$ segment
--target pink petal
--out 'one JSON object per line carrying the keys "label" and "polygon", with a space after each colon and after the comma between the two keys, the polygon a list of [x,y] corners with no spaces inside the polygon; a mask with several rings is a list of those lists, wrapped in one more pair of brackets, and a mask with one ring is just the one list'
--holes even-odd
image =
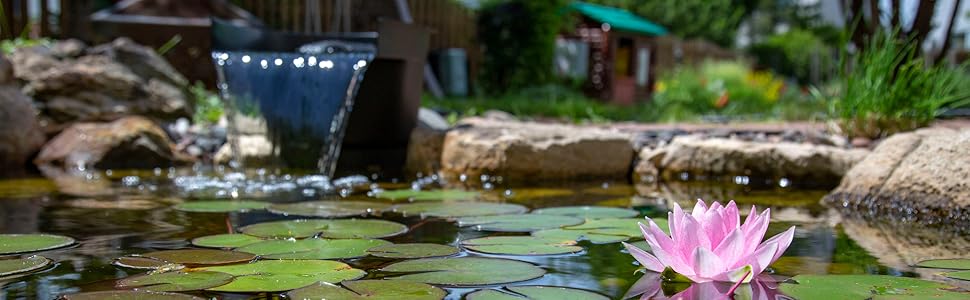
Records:
{"label": "pink petal", "polygon": [[739,210],[735,202],[732,199],[725,208],[725,209],[721,211],[721,216],[724,221],[725,228],[725,232],[729,232],[734,229],[739,227],[740,223],[740,217]]}
{"label": "pink petal", "polygon": [[659,245],[662,248],[671,251],[675,248],[675,244],[667,234],[661,230],[657,224],[653,220],[648,220],[650,225],[646,228],[643,223],[639,223],[641,231],[642,231],[645,237],[650,237],[654,239],[654,243]]}
{"label": "pink petal", "polygon": [[752,225],[747,222],[742,226],[742,230],[746,238],[746,242],[745,253],[750,253],[754,251],[762,240],[770,222],[770,209],[765,209],[761,214],[754,218]]}
{"label": "pink petal", "polygon": [[774,236],[764,242],[767,243],[774,242],[778,244],[778,248],[771,261],[772,262],[776,261],[787,249],[790,245],[793,239],[795,230],[795,226],[793,226],[784,232]]}
{"label": "pink petal", "polygon": [[710,246],[712,249],[717,247],[721,243],[725,236],[726,232],[723,231],[723,221],[721,218],[720,214],[715,211],[708,214],[708,216],[701,225],[703,226],[703,231],[707,236],[710,242]]}
{"label": "pink petal", "polygon": [[693,255],[693,268],[697,277],[710,278],[713,276],[723,272],[723,267],[721,259],[711,251],[705,248],[699,247],[694,250]]}
{"label": "pink petal", "polygon": [[649,244],[654,255],[663,265],[671,267],[674,271],[685,276],[693,276],[694,274],[693,269],[689,267],[685,260],[678,255],[679,254],[669,252],[647,239],[648,244]]}
{"label": "pink petal", "polygon": [[657,258],[643,250],[637,247],[624,242],[622,243],[631,254],[642,266],[648,270],[655,272],[661,272],[666,268]]}
{"label": "pink petal", "polygon": [[696,221],[693,217],[686,215],[682,221],[682,236],[678,238],[674,238],[675,243],[678,247],[682,256],[689,264],[692,263],[692,255],[695,248],[702,247],[709,249],[711,248],[711,243],[708,236],[703,230],[702,225]]}
{"label": "pink petal", "polygon": [[706,211],[708,211],[708,208],[705,202],[701,199],[697,199],[697,203],[696,201],[694,208],[692,210],[691,215],[696,219],[705,214]]}
{"label": "pink petal", "polygon": [[712,280],[723,282],[737,282],[743,280],[745,282],[749,282],[755,277],[754,272],[755,267],[750,265],[742,265],[742,266],[732,269],[724,271],[711,277]]}
{"label": "pink petal", "polygon": [[673,211],[668,214],[668,222],[670,233],[671,238],[675,243],[679,244],[682,236],[683,236],[683,224],[685,215],[679,204],[675,202],[674,205]]}
{"label": "pink petal", "polygon": [[771,262],[778,248],[778,244],[775,242],[771,242],[763,244],[753,253],[748,257],[747,262],[754,267],[753,273],[754,277],[764,271]]}
{"label": "pink petal", "polygon": [[742,230],[735,228],[713,252],[724,261],[726,267],[735,267],[738,262],[742,259],[744,255],[745,237]]}

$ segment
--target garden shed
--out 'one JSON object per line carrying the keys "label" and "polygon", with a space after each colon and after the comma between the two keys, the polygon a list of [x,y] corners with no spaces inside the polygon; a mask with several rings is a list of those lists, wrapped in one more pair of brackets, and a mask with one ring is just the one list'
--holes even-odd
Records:
{"label": "garden shed", "polygon": [[663,27],[623,9],[582,2],[574,2],[569,7],[570,13],[578,13],[579,21],[570,30],[561,34],[557,41],[556,60],[556,69],[561,76],[575,78],[583,81],[584,90],[590,96],[619,104],[632,104],[638,101],[647,99],[651,92],[653,80],[653,63],[655,59],[655,37],[666,35],[668,31]]}

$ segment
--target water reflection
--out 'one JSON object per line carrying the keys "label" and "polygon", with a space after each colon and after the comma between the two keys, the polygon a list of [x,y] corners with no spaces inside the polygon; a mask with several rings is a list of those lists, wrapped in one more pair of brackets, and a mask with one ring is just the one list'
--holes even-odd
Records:
{"label": "water reflection", "polygon": [[769,275],[762,275],[754,279],[748,284],[742,284],[730,295],[728,294],[734,284],[723,282],[715,282],[695,283],[690,285],[664,282],[659,273],[647,272],[636,282],[621,299],[627,299],[636,298],[645,300],[650,299],[703,300],[775,300],[792,299],[782,294],[779,290],[780,279]]}

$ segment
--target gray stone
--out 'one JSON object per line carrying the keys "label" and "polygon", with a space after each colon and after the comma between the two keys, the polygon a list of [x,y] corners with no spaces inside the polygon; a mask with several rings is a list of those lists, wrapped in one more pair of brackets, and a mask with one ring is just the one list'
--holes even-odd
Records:
{"label": "gray stone", "polygon": [[[14,85],[0,85],[0,176],[14,176],[23,174],[29,160],[40,148],[44,143],[46,138],[36,117],[37,112],[31,104],[31,100],[21,93],[20,89]],[[0,57],[0,62],[4,61]]]}
{"label": "gray stone", "polygon": [[179,87],[184,87],[188,85],[188,80],[182,75],[152,48],[140,45],[130,39],[125,37],[121,37],[107,44],[100,45],[88,49],[87,53],[108,57],[123,64],[140,77],[145,79],[154,78],[162,80]]}
{"label": "gray stone", "polygon": [[60,58],[72,58],[77,57],[82,55],[87,47],[85,43],[79,40],[75,39],[68,39],[54,42],[50,47],[50,53],[54,56]]}
{"label": "gray stone", "polygon": [[436,112],[430,109],[422,107],[418,112],[418,120],[417,127],[421,127],[430,129],[435,130],[447,130],[450,126],[446,119]]}
{"label": "gray stone", "polygon": [[213,160],[217,164],[229,164],[235,161],[247,166],[257,166],[264,165],[272,161],[273,144],[262,135],[241,135],[236,138],[240,150],[238,155],[235,154],[231,143],[224,144],[215,154]]}

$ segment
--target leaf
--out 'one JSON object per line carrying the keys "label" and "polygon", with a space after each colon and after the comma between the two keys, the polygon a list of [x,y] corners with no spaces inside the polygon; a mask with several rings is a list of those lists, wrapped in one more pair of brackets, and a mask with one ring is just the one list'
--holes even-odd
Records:
{"label": "leaf", "polygon": [[332,283],[361,278],[367,273],[362,270],[355,269],[348,265],[340,262],[323,260],[269,260],[252,263],[202,268],[203,271],[223,272],[237,277],[231,283],[221,286],[207,289],[212,291],[233,292],[274,292],[291,290],[310,285],[319,281]]}
{"label": "leaf", "polygon": [[608,300],[609,298],[603,295],[593,292],[585,290],[564,287],[546,286],[508,286],[503,289],[484,289],[473,292],[466,296],[466,300],[558,300],[562,299],[579,300]]}
{"label": "leaf", "polygon": [[441,289],[427,284],[416,282],[388,280],[359,280],[357,281],[346,281],[342,282],[343,287],[328,283],[320,283],[291,291],[286,294],[289,299],[317,299],[340,300],[385,299],[431,300],[443,299],[447,293]]}
{"label": "leaf", "polygon": [[474,191],[452,190],[432,190],[426,191],[407,189],[401,189],[399,190],[385,191],[377,193],[376,197],[381,198],[388,199],[393,201],[405,199],[413,201],[444,200],[474,200],[479,197],[479,193]]}
{"label": "leaf", "polygon": [[409,244],[391,244],[370,248],[367,252],[373,256],[385,258],[405,258],[410,259],[417,258],[440,257],[451,256],[458,253],[460,249],[450,246],[437,244],[423,243],[413,243]]}
{"label": "leaf", "polygon": [[51,264],[51,260],[41,256],[33,255],[26,258],[0,260],[0,276],[6,276],[21,273],[29,272],[41,269]]}
{"label": "leaf", "polygon": [[408,274],[388,278],[395,280],[404,280],[422,282],[430,284],[450,286],[470,286],[499,284],[525,281],[543,276],[546,272],[541,268],[526,262],[494,258],[468,257],[458,258],[430,258],[397,262],[379,270],[383,272],[399,272]]}
{"label": "leaf", "polygon": [[220,234],[216,235],[213,235],[196,238],[191,241],[193,245],[201,247],[216,248],[236,248],[263,241],[264,240],[254,236],[243,234]]}
{"label": "leaf", "polygon": [[367,250],[374,247],[390,244],[390,242],[376,239],[338,239],[334,240],[330,239],[310,238],[311,239],[291,240],[269,240],[249,245],[235,249],[238,251],[242,251],[256,254],[267,259],[346,259],[363,257],[368,255]]}
{"label": "leaf", "polygon": [[172,292],[200,290],[220,286],[228,283],[233,280],[233,276],[225,273],[209,271],[196,271],[190,272],[178,271],[170,272],[140,275],[119,280],[116,286],[119,288],[137,288],[140,290],[159,292]]}
{"label": "leaf", "polygon": [[100,291],[96,292],[89,292],[65,295],[61,295],[59,299],[70,300],[101,300],[105,299],[118,300],[198,300],[203,300],[203,298],[183,294],[173,293],[167,293],[143,291]]}
{"label": "leaf", "polygon": [[183,249],[179,250],[165,250],[146,253],[136,256],[158,259],[166,262],[191,266],[217,265],[247,262],[256,258],[256,256],[250,253],[234,251],[207,249]]}
{"label": "leaf", "polygon": [[912,278],[881,275],[799,275],[792,278],[795,283],[783,283],[780,288],[786,295],[801,299],[823,299],[830,300],[853,299],[965,299],[970,298],[970,293],[953,292],[946,290],[954,287],[941,283]]}
{"label": "leaf", "polygon": [[65,247],[75,243],[74,239],[66,236],[47,234],[0,234],[0,255],[40,251],[55,249]]}
{"label": "leaf", "polygon": [[277,214],[313,217],[334,218],[338,218],[356,216],[365,216],[372,213],[380,212],[391,206],[385,203],[381,203],[357,201],[311,201],[283,204],[274,204],[268,207],[269,211]]}
{"label": "leaf", "polygon": [[152,269],[152,270],[160,268],[164,266],[172,264],[172,263],[153,258],[148,257],[130,256],[123,256],[115,259],[113,263],[115,265],[128,268],[139,269]]}
{"label": "leaf", "polygon": [[240,212],[244,212],[252,210],[260,210],[265,208],[272,203],[267,202],[255,201],[233,200],[215,200],[213,201],[200,201],[184,202],[174,206],[174,209],[182,211],[191,212],[216,213]]}
{"label": "leaf", "polygon": [[532,212],[533,214],[556,215],[569,216],[590,219],[621,218],[627,218],[636,217],[639,213],[634,210],[611,207],[585,206],[568,206],[566,207],[556,207],[539,209]]}
{"label": "leaf", "polygon": [[928,260],[922,261],[916,264],[915,267],[932,268],[942,269],[965,270],[970,270],[970,259],[936,259],[932,260]]}
{"label": "leaf", "polygon": [[[532,233],[533,236],[547,238],[581,240],[587,240],[595,244],[599,244],[614,243],[628,240],[632,238],[642,239],[642,235],[638,223],[648,224],[646,220],[638,218],[625,218],[623,219],[601,219],[589,220],[584,224],[557,229],[537,231]],[[658,226],[666,232],[667,224],[665,219],[655,218],[653,219]]]}
{"label": "leaf", "polygon": [[409,230],[405,225],[391,221],[364,219],[350,219],[348,220],[297,220],[260,223],[243,227],[241,231],[246,234],[266,238],[304,238],[316,236],[327,238],[347,239],[352,238],[381,238],[395,236],[405,233]]}
{"label": "leaf", "polygon": [[513,215],[479,216],[473,217],[464,217],[457,220],[458,225],[462,227],[473,226],[476,230],[489,231],[512,232],[530,232],[545,229],[551,229],[574,225],[581,224],[585,221],[580,218],[566,216],[550,215],[522,214],[515,214]]}
{"label": "leaf", "polygon": [[465,240],[460,244],[467,249],[483,253],[509,255],[550,255],[574,253],[583,251],[582,247],[576,246],[576,242],[571,240],[563,240],[540,238],[528,236],[497,236]]}
{"label": "leaf", "polygon": [[392,207],[392,211],[400,213],[404,215],[419,215],[422,217],[430,217],[451,218],[475,216],[512,214],[520,214],[525,212],[529,209],[523,206],[515,204],[504,204],[484,202],[434,202],[430,203],[420,203],[402,204]]}
{"label": "leaf", "polygon": [[970,271],[960,271],[956,272],[951,272],[945,273],[946,276],[950,278],[962,280],[970,281]]}

